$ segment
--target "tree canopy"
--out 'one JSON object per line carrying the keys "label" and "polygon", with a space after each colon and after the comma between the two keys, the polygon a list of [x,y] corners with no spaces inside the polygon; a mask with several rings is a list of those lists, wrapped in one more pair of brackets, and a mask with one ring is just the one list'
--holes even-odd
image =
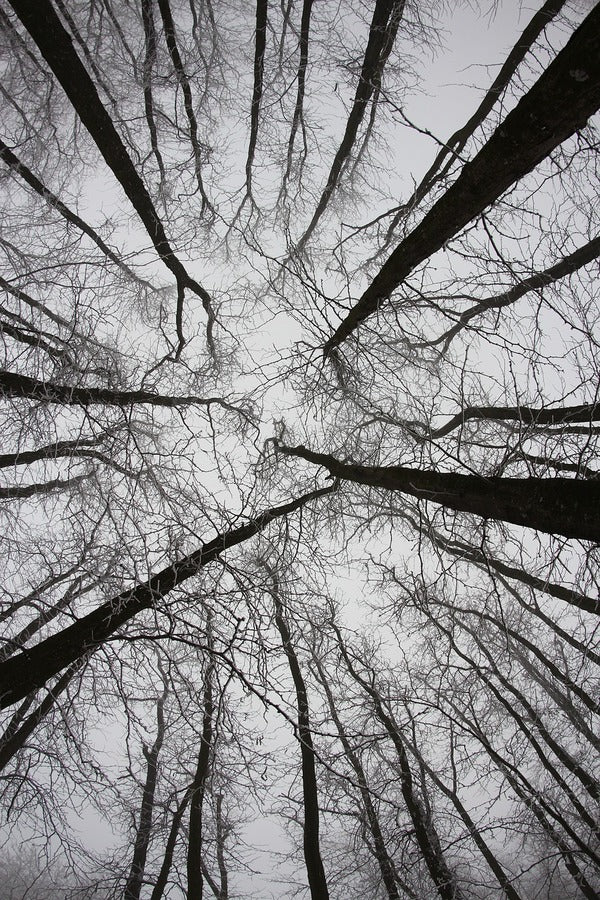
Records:
{"label": "tree canopy", "polygon": [[600,4],[548,1],[533,10],[512,2],[456,5],[408,0],[255,0],[1,0],[0,272],[0,504],[4,574],[0,599],[0,781],[6,896],[104,898],[399,898],[461,900],[597,897],[600,890],[598,724],[600,491],[598,125],[600,102]]}

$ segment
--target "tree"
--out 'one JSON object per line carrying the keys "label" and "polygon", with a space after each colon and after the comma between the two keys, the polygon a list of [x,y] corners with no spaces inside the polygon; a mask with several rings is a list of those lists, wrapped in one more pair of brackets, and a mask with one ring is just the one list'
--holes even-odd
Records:
{"label": "tree", "polygon": [[[2,59],[0,361],[2,557],[6,566],[0,597],[0,768],[7,850],[30,846],[32,882],[57,869],[69,895],[144,898],[266,896],[423,898],[597,896],[600,884],[597,666],[600,519],[598,357],[597,111],[600,106],[600,6],[549,0],[527,16],[511,3],[451,8],[402,0],[239,2],[235,0],[0,0]],[[281,843],[259,851],[258,822],[285,821]],[[435,75],[459,32],[470,34],[457,66]],[[91,817],[111,827],[101,846],[80,838]]]}

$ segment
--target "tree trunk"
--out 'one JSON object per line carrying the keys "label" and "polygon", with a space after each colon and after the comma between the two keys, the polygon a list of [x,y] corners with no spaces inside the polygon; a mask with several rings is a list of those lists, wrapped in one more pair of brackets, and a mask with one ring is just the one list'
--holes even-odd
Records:
{"label": "tree trunk", "polygon": [[380,696],[375,686],[360,676],[352,664],[340,631],[336,624],[332,622],[332,626],[336,634],[340,651],[349,673],[371,698],[376,716],[380,720],[392,741],[400,764],[401,789],[408,813],[413,824],[416,840],[431,877],[442,900],[462,900],[463,896],[445,860],[438,835],[432,821],[426,817],[422,804],[414,789],[412,774],[404,744],[392,720],[383,707]]}
{"label": "tree trunk", "polygon": [[313,500],[337,490],[336,484],[304,494],[286,504],[269,509],[243,526],[224,532],[195,551],[157,573],[146,582],[121,593],[58,633],[46,639],[36,646],[13,657],[0,664],[0,709],[10,706],[44,684],[47,680],[84,654],[95,650],[137,614],[152,607],[170,591],[197,573],[204,566],[215,560],[226,550],[247,540],[259,533],[277,518],[291,513]]}
{"label": "tree trunk", "polygon": [[321,855],[319,837],[319,810],[314,748],[313,744],[307,691],[306,686],[292,641],[279,592],[277,573],[269,566],[263,562],[273,582],[272,594],[275,610],[275,622],[281,638],[282,644],[288,663],[296,694],[298,719],[298,735],[301,751],[304,814],[303,837],[304,855],[310,892],[312,900],[328,900],[329,894]]}
{"label": "tree trunk", "polygon": [[469,512],[486,519],[503,521],[549,533],[583,540],[600,541],[600,483],[561,478],[509,478],[418,470],[399,466],[373,467],[342,463],[330,455],[314,452],[303,446],[289,447],[279,445],[278,451],[289,456],[295,456],[325,467],[333,475],[341,479],[409,494],[420,499],[427,500],[455,510]]}
{"label": "tree trunk", "polygon": [[164,691],[158,699],[156,708],[157,726],[156,737],[150,751],[143,745],[143,751],[147,763],[146,778],[143,791],[139,822],[136,833],[131,867],[124,894],[125,900],[139,900],[141,890],[143,882],[147,855],[151,835],[154,800],[158,771],[158,759],[165,735],[164,707],[169,688],[166,676],[163,672]]}
{"label": "tree trunk", "polygon": [[417,226],[396,248],[370,285],[323,347],[326,356],[340,344],[369,316],[373,314],[419,263],[427,259],[521,178],[528,173],[564,141],[583,127],[600,105],[600,7],[596,6],[573,35],[565,47],[502,123],[472,161],[466,164],[458,177]]}
{"label": "tree trunk", "polygon": [[[202,856],[203,832],[203,806],[206,782],[209,774],[210,758],[212,749],[214,704],[213,697],[213,685],[214,665],[211,657],[209,657],[204,678],[203,711],[203,725],[195,775],[190,794],[190,813],[189,836],[187,859],[187,900],[202,900],[203,895]],[[211,643],[209,623],[209,647]]]}

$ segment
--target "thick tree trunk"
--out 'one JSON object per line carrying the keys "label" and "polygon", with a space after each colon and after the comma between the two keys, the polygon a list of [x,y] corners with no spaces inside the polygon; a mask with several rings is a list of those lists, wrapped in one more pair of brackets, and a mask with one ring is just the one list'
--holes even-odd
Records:
{"label": "thick tree trunk", "polygon": [[71,38],[49,0],[8,0],[30,35],[72,104],[79,118],[90,134],[107,164],[119,182],[140,218],[160,258],[176,279],[178,290],[176,315],[180,351],[185,342],[181,328],[184,288],[189,288],[200,298],[209,318],[209,327],[213,319],[210,294],[189,274],[173,250],[149,193],[125,147],[111,117],[103,105],[93,81],[74,48]]}
{"label": "thick tree trunk", "polygon": [[543,7],[537,11],[519,37],[475,112],[463,126],[444,142],[433,163],[411,196],[396,210],[391,210],[396,214],[388,229],[384,247],[388,244],[402,216],[416,208],[429,192],[433,185],[445,176],[453,163],[460,155],[468,140],[483,123],[512,79],[519,66],[543,30],[564,6],[564,0],[547,0]]}
{"label": "thick tree trunk", "polygon": [[302,446],[292,447],[278,446],[278,451],[289,456],[295,456],[325,467],[336,477],[353,482],[405,493],[459,511],[469,512],[486,519],[503,521],[549,533],[585,540],[600,541],[600,483],[561,478],[510,478],[449,473],[413,469],[400,466],[372,467],[343,463],[328,454],[317,453]]}
{"label": "thick tree trunk", "polygon": [[369,316],[374,313],[415,267],[432,255],[521,178],[532,170],[560,144],[584,126],[600,105],[600,6],[596,5],[562,50],[533,86],[509,114],[472,161],[466,164],[458,177],[417,226],[397,247],[364,293],[323,347],[326,356],[339,345]]}
{"label": "thick tree trunk", "polygon": [[204,566],[213,561],[224,551],[255,536],[276,518],[290,514],[312,500],[328,494],[337,489],[337,484],[307,493],[284,505],[271,508],[245,525],[221,534],[192,553],[154,575],[146,582],[123,592],[100,606],[59,633],[48,638],[36,646],[13,657],[0,664],[0,708],[8,707],[44,684],[47,680],[86,653],[96,649],[137,614],[152,607],[170,591],[197,573]]}
{"label": "thick tree trunk", "polygon": [[32,377],[0,369],[0,397],[15,397],[58,404],[87,406],[98,404],[117,406],[126,406],[134,404],[145,404],[170,408],[191,405],[209,406],[215,403],[232,411],[236,408],[219,398],[203,398],[192,396],[181,396],[163,395],[143,390],[128,391],[94,387],[78,387],[47,381],[40,381]]}

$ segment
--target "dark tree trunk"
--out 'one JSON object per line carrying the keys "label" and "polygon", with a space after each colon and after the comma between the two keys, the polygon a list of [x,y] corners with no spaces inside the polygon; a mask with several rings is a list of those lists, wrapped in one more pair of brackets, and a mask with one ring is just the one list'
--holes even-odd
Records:
{"label": "dark tree trunk", "polygon": [[407,811],[414,827],[415,837],[424,861],[440,896],[441,900],[462,900],[463,896],[447,864],[442,851],[440,841],[433,823],[426,815],[423,805],[414,788],[412,774],[403,741],[388,713],[384,710],[381,698],[374,684],[361,677],[352,664],[340,631],[336,624],[332,622],[332,626],[336,634],[341,655],[349,673],[364,690],[371,699],[375,713],[387,732],[394,746],[399,761],[401,788]]}
{"label": "dark tree trunk", "polygon": [[521,178],[532,170],[560,144],[584,126],[600,105],[600,6],[596,6],[573,35],[565,47],[502,123],[472,161],[466,164],[458,177],[417,226],[392,253],[375,278],[324,346],[325,356],[339,345],[369,316],[373,314],[419,263],[427,259]]}
{"label": "dark tree trunk", "polygon": [[0,772],[24,745],[39,724],[55,705],[59,696],[68,686],[76,672],[83,664],[84,660],[80,659],[64,672],[39,705],[18,727],[9,728],[0,740]]}
{"label": "dark tree trunk", "polygon": [[264,61],[266,41],[268,4],[267,0],[256,0],[255,48],[253,73],[254,78],[251,108],[250,136],[245,170],[246,174],[246,197],[252,197],[252,171],[258,135],[259,121],[263,90]]}
{"label": "dark tree trunk", "polygon": [[134,273],[115,252],[111,250],[94,229],[71,210],[35,176],[32,172],[0,138],[0,158],[30,186],[36,193],[44,198],[48,204],[58,211],[64,219],[74,225],[90,238],[105,255],[129,277],[145,287],[152,288],[151,284]]}
{"label": "dark tree trunk", "polygon": [[313,658],[314,664],[318,672],[320,682],[326,695],[331,717],[335,725],[347,759],[355,773],[368,825],[373,841],[373,853],[377,861],[381,873],[381,877],[389,900],[400,900],[400,895],[398,889],[400,883],[404,894],[418,900],[408,885],[400,882],[393,861],[388,853],[378,817],[368,786],[366,775],[359,756],[352,747],[336,709],[334,698],[328,682],[328,677],[320,660],[315,652]]}
{"label": "dark tree trunk", "polygon": [[[203,706],[203,720],[201,740],[197,761],[196,771],[190,794],[190,813],[189,836],[187,859],[187,900],[202,900],[203,892],[202,857],[203,835],[203,807],[206,782],[209,774],[213,737],[213,717],[214,713],[213,684],[214,664],[209,658],[204,679]],[[210,624],[209,627],[209,644],[210,642]]]}
{"label": "dark tree trunk", "polygon": [[443,352],[445,352],[453,338],[463,329],[467,327],[470,321],[491,309],[498,309],[511,305],[531,291],[540,289],[572,274],[582,267],[595,260],[600,254],[600,236],[592,240],[544,271],[536,273],[520,281],[508,290],[484,300],[480,300],[460,315],[456,324],[437,338],[411,345],[414,349],[433,346],[444,342]]}
{"label": "dark tree trunk", "polygon": [[188,788],[178,805],[173,816],[165,849],[163,860],[160,871],[151,895],[151,900],[159,900],[163,897],[172,865],[175,847],[181,824],[183,817],[191,796],[191,788]]}
{"label": "dark tree trunk", "polygon": [[127,391],[93,387],[78,387],[47,381],[40,381],[32,377],[0,369],[0,396],[21,398],[59,404],[87,406],[98,404],[117,406],[126,406],[138,403],[164,407],[172,407],[194,405],[209,406],[214,403],[232,409],[234,408],[219,398],[203,398],[191,396],[179,396],[163,395],[143,390]]}
{"label": "dark tree trunk", "polygon": [[411,211],[424,199],[433,185],[444,177],[465,146],[468,140],[485,120],[503,92],[509,84],[518,68],[543,30],[560,11],[564,5],[564,0],[549,0],[535,14],[521,34],[475,112],[463,126],[444,142],[432,165],[407,201],[399,207],[386,235],[386,246],[389,241],[403,214]]}
{"label": "dark tree trunk", "polygon": [[295,456],[325,467],[336,477],[354,482],[406,493],[418,498],[440,504],[451,509],[472,513],[486,519],[503,521],[549,533],[585,540],[600,541],[600,483],[561,478],[510,478],[449,473],[412,469],[399,466],[373,467],[342,463],[332,456],[314,452],[302,446],[294,447],[278,446],[279,452],[289,456]]}
{"label": "dark tree trunk", "polygon": [[310,224],[298,242],[298,250],[306,244],[321,218],[338,183],[343,167],[350,155],[368,103],[381,79],[382,71],[392,49],[404,7],[404,0],[376,0],[360,76],[343,137],[331,167],[326,184]]}
{"label": "dark tree trunk", "polygon": [[297,76],[297,92],[295,105],[288,144],[286,168],[282,182],[282,194],[285,194],[287,183],[290,177],[292,169],[295,139],[300,123],[304,127],[303,113],[306,77],[306,72],[308,63],[310,22],[314,0],[304,0],[301,20],[299,42],[299,60]]}
{"label": "dark tree trunk", "polygon": [[279,591],[277,573],[263,562],[273,582],[272,594],[275,610],[275,622],[281,638],[282,644],[288,663],[296,694],[298,717],[298,735],[301,751],[304,816],[303,837],[304,854],[309,886],[312,900],[328,900],[329,894],[320,850],[319,831],[319,814],[318,793],[315,766],[315,758],[306,685],[292,641]]}
{"label": "dark tree trunk", "polygon": [[282,506],[271,508],[245,525],[221,534],[192,553],[154,575],[146,582],[121,593],[57,634],[46,639],[36,646],[13,657],[0,664],[0,708],[8,707],[44,684],[47,680],[86,653],[95,650],[132,618],[144,610],[151,608],[175,587],[194,575],[204,566],[218,558],[227,549],[243,542],[256,535],[275,519],[293,512],[312,500],[328,494],[338,488],[334,485],[308,493]]}
{"label": "dark tree trunk", "polygon": [[468,421],[476,420],[489,421],[515,421],[525,425],[568,425],[574,423],[590,423],[600,421],[600,404],[583,404],[567,407],[558,407],[534,408],[526,406],[507,407],[485,406],[466,407],[454,416],[442,427],[430,430],[428,436],[433,439],[445,436],[454,430],[461,427]]}
{"label": "dark tree trunk", "polygon": [[141,890],[143,882],[148,848],[150,843],[155,794],[158,771],[158,759],[165,735],[164,705],[168,692],[168,681],[163,673],[164,691],[158,699],[156,708],[157,724],[156,738],[149,751],[144,744],[143,751],[147,762],[146,777],[142,797],[139,823],[136,832],[132,862],[129,876],[125,889],[124,896],[125,900],[139,900]]}
{"label": "dark tree trunk", "polygon": [[190,288],[200,299],[212,323],[211,296],[198,282],[189,275],[181,261],[174,253],[149,193],[125,147],[111,117],[103,105],[93,81],[74,48],[71,38],[49,0],[10,0],[11,5],[30,35],[72,104],[79,118],[90,134],[107,164],[119,182],[140,218],[160,258],[175,277],[178,287],[178,296],[176,316],[180,349],[184,342],[181,326],[184,288]]}

